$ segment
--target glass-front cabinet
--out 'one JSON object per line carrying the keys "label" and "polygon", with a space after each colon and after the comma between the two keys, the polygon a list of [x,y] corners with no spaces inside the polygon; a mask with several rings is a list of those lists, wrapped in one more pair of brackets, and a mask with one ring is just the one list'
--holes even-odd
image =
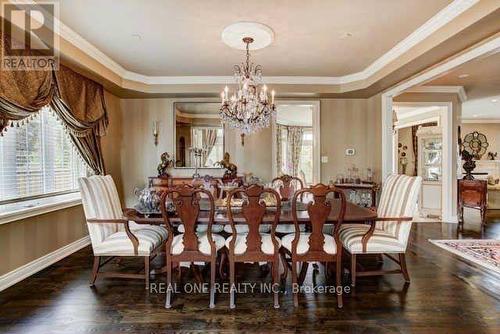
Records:
{"label": "glass-front cabinet", "polygon": [[418,146],[418,174],[423,178],[421,194],[419,204],[420,216],[437,217],[441,216],[442,198],[442,186],[441,182],[442,178],[442,150],[443,146],[442,135],[442,128],[437,125],[432,127],[421,127],[417,130]]}
{"label": "glass-front cabinet", "polygon": [[431,137],[421,139],[422,143],[421,145],[422,149],[422,162],[421,167],[422,169],[421,174],[425,181],[441,181],[442,172],[441,168],[442,162],[442,136],[437,136],[431,135]]}

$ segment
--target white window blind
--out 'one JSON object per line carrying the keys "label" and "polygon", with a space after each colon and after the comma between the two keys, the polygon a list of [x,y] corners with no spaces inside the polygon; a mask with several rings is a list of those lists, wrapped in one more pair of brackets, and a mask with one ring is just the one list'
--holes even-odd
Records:
{"label": "white window blind", "polygon": [[39,112],[37,117],[21,126],[9,127],[7,132],[0,139],[0,204],[7,202],[35,197],[51,196],[55,194],[76,191],[78,187],[77,182],[78,177],[85,176],[88,171],[86,165],[79,157],[75,150],[72,142],[56,115],[51,112],[49,108],[44,108]]}

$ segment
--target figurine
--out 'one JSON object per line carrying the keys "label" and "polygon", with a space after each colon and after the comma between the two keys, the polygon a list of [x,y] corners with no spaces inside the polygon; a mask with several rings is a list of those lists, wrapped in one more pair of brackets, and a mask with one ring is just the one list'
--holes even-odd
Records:
{"label": "figurine", "polygon": [[225,172],[223,178],[235,178],[237,175],[237,166],[234,164],[230,162],[230,154],[226,151],[222,160],[215,163],[214,162],[214,166],[217,166],[225,169]]}
{"label": "figurine", "polygon": [[168,171],[172,166],[173,168],[174,163],[173,159],[171,159],[169,154],[165,151],[161,156],[161,160],[157,168],[158,176],[159,177],[164,177],[169,176]]}

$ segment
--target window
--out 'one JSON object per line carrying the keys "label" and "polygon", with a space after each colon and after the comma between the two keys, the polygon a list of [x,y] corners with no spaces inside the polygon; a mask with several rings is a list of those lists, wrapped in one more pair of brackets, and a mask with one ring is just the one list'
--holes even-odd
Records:
{"label": "window", "polygon": [[[193,147],[199,148],[203,148],[205,150],[201,159],[199,166],[204,167],[213,167],[215,163],[221,160],[223,156],[224,142],[224,135],[222,127],[192,127],[192,143]],[[192,161],[196,161],[193,156]]]}
{"label": "window", "polygon": [[311,183],[313,179],[313,133],[312,128],[305,128],[302,138],[302,144],[300,160],[299,165],[299,170],[303,172],[303,176],[306,182]]}
{"label": "window", "polygon": [[[313,177],[313,131],[311,127],[303,127],[302,142],[300,150],[299,164],[296,177],[297,176],[303,179],[307,183],[312,183]],[[291,149],[288,137],[288,130],[281,131],[281,136],[279,144],[281,147],[281,173],[286,174],[292,174],[293,167],[292,164]]]}
{"label": "window", "polygon": [[80,159],[74,148],[71,140],[56,115],[53,114],[49,108],[43,108],[35,118],[21,126],[9,127],[7,132],[0,139],[0,204],[33,197],[42,197],[62,193],[77,191],[78,187],[77,182],[78,178],[87,174],[86,164]]}

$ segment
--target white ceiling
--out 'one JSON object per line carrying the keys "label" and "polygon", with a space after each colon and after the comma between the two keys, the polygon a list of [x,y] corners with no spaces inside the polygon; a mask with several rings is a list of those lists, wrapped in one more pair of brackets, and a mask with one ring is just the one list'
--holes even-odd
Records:
{"label": "white ceiling", "polygon": [[195,76],[232,75],[232,64],[244,60],[242,51],[231,49],[221,41],[221,32],[227,25],[240,21],[254,21],[264,23],[275,31],[275,42],[267,48],[253,52],[254,61],[262,65],[266,76],[341,76],[362,71],[404,39],[451,2],[451,0],[366,0],[343,1],[339,0],[260,0],[248,1],[150,0],[146,1],[132,0],[60,0],[61,21],[127,70],[148,76]]}
{"label": "white ceiling", "polygon": [[462,105],[462,119],[471,119],[475,120],[486,119],[491,120],[493,119],[500,120],[500,94],[496,96],[491,96],[484,98],[477,99],[465,101]]}

